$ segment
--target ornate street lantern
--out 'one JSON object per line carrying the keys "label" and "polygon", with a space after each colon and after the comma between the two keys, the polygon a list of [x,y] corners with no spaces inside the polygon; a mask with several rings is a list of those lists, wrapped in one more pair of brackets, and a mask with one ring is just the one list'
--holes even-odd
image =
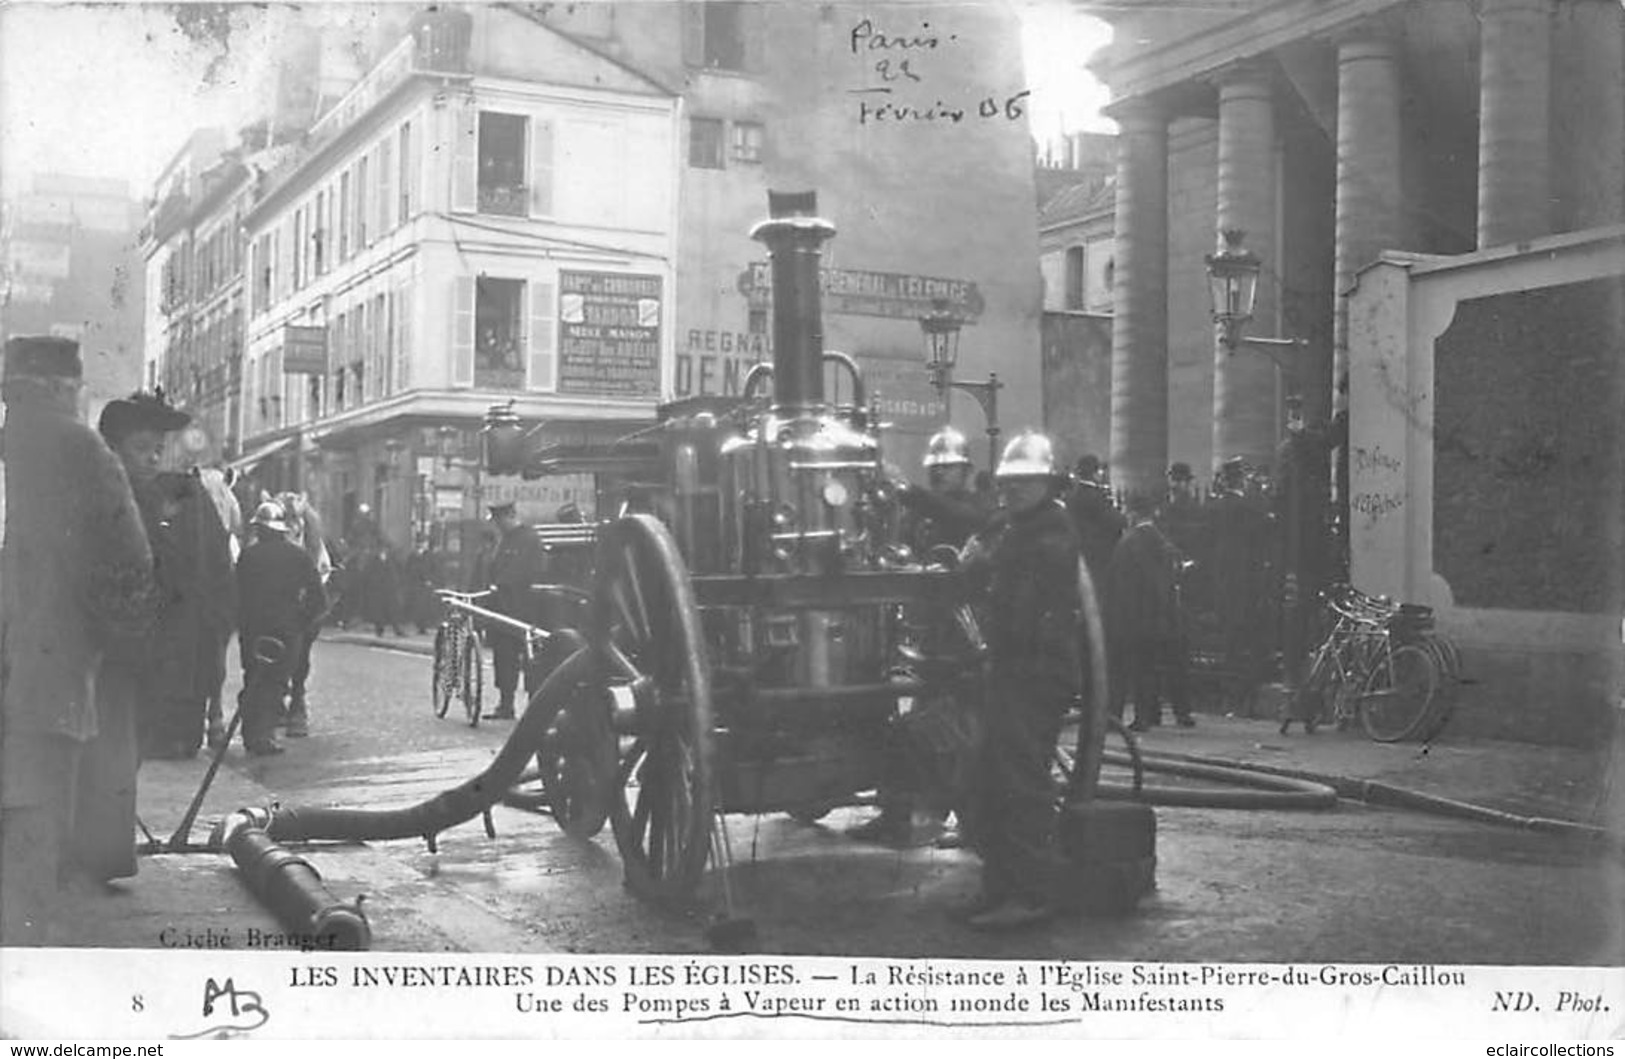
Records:
{"label": "ornate street lantern", "polygon": [[1261,264],[1259,257],[1242,245],[1245,232],[1240,229],[1225,229],[1222,234],[1222,245],[1217,253],[1205,256],[1209,282],[1210,306],[1212,317],[1219,326],[1221,343],[1232,353],[1241,345],[1243,329],[1253,315]]}
{"label": "ornate street lantern", "polygon": [[920,325],[924,335],[927,364],[932,373],[933,380],[950,378],[957,362],[960,334],[964,322],[952,309],[947,299],[937,298],[932,300],[932,311],[920,319]]}
{"label": "ornate street lantern", "polygon": [[518,474],[523,463],[523,446],[524,430],[521,420],[510,401],[505,404],[492,405],[486,414],[481,434],[484,445],[484,467],[490,473],[500,475]]}

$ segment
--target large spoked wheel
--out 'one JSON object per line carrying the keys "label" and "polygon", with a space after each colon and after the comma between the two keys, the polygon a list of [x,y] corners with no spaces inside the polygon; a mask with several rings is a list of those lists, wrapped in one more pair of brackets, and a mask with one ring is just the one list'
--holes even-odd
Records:
{"label": "large spoked wheel", "polygon": [[1359,718],[1368,736],[1377,742],[1399,742],[1416,734],[1426,722],[1440,680],[1432,656],[1416,645],[1403,645],[1393,649],[1385,659],[1379,659],[1370,672],[1359,698]]}
{"label": "large spoked wheel", "polygon": [[451,638],[446,624],[442,623],[437,628],[434,644],[432,675],[432,702],[436,718],[444,718],[447,714],[452,696],[454,680]]}
{"label": "large spoked wheel", "polygon": [[1065,797],[1070,801],[1091,800],[1099,781],[1110,718],[1110,688],[1104,619],[1099,597],[1087,567],[1080,558],[1078,565],[1078,588],[1081,606],[1082,643],[1086,653],[1083,659],[1083,698],[1079,720],[1078,737],[1067,782]]}
{"label": "large spoked wheel", "polygon": [[481,638],[477,630],[469,629],[462,639],[460,664],[461,692],[467,719],[470,727],[477,727],[480,719],[483,691],[483,654]]}
{"label": "large spoked wheel", "polygon": [[615,790],[610,800],[610,822],[621,854],[627,886],[640,896],[665,903],[692,900],[707,863],[713,803],[711,768],[712,720],[711,680],[698,611],[686,567],[667,528],[651,516],[638,514],[601,528],[589,636],[604,677],[604,686],[628,721],[617,722],[619,753]]}

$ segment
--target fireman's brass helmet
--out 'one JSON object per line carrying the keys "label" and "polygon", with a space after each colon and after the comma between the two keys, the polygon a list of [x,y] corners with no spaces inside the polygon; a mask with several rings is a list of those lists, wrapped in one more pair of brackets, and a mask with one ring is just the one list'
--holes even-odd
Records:
{"label": "fireman's brass helmet", "polygon": [[926,469],[942,466],[971,466],[972,461],[968,453],[968,443],[964,435],[953,426],[945,426],[930,437],[921,465]]}
{"label": "fireman's brass helmet", "polygon": [[994,476],[997,481],[1022,478],[1052,478],[1058,473],[1052,441],[1044,435],[1033,431],[1025,431],[1010,441],[1006,447]]}

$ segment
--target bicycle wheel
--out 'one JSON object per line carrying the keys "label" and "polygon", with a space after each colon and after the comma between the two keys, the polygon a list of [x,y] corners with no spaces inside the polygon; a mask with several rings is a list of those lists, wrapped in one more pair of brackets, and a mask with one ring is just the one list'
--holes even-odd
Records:
{"label": "bicycle wheel", "polygon": [[466,714],[470,727],[476,727],[480,721],[483,689],[483,655],[481,637],[476,630],[470,629],[465,632],[462,648],[461,689]]}
{"label": "bicycle wheel", "polygon": [[1361,723],[1370,738],[1379,742],[1398,742],[1410,737],[1420,730],[1426,721],[1439,686],[1439,675],[1431,654],[1416,645],[1403,645],[1390,651],[1374,665],[1366,680],[1359,699],[1358,710]]}
{"label": "bicycle wheel", "polygon": [[436,718],[444,718],[448,711],[453,689],[455,674],[452,670],[455,666],[448,628],[443,622],[436,630],[434,645],[432,675],[432,704]]}

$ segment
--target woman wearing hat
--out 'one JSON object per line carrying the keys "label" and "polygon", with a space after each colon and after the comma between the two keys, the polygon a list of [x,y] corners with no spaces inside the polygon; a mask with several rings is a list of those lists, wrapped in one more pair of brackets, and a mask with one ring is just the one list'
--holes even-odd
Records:
{"label": "woman wearing hat", "polygon": [[223,679],[224,643],[234,623],[235,605],[229,535],[197,474],[161,471],[166,436],[187,426],[191,417],[169,405],[160,390],[109,402],[100,415],[98,429],[121,461],[130,480],[152,551],[161,604],[157,623],[141,656],[125,660],[128,676],[140,690],[139,725],[144,758],[187,759],[195,755],[203,740],[208,699]]}

